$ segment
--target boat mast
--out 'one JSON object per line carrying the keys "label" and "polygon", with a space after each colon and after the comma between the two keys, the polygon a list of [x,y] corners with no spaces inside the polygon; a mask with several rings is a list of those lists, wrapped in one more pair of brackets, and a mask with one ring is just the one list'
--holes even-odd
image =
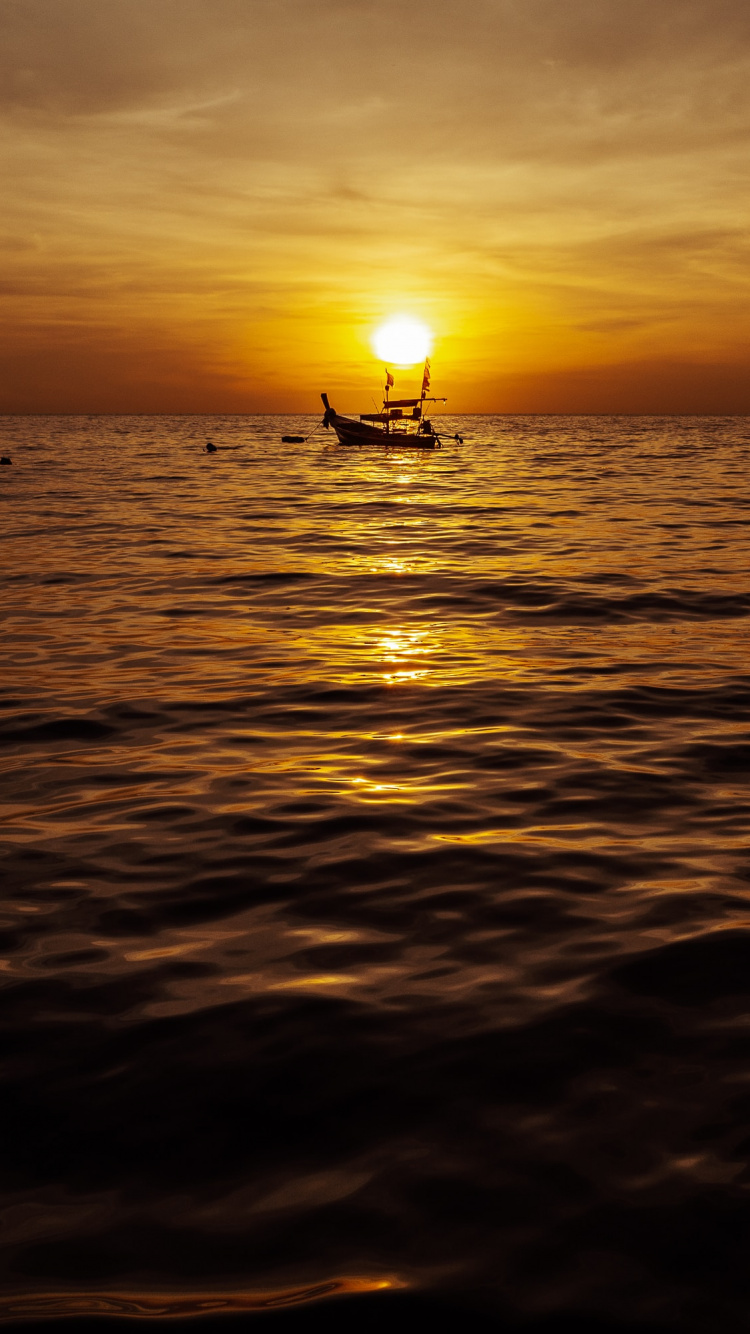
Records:
{"label": "boat mast", "polygon": [[425,360],[421,390],[420,403],[420,425],[423,415],[425,397],[430,386],[430,362],[428,356]]}
{"label": "boat mast", "polygon": [[394,383],[394,378],[386,366],[385,371],[386,378],[385,389],[384,409],[386,414],[385,427],[385,433],[388,434],[390,426],[389,411],[389,389]]}

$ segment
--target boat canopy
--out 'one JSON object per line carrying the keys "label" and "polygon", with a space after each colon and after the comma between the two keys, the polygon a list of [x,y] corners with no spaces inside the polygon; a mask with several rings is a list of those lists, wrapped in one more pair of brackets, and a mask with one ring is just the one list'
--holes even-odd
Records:
{"label": "boat canopy", "polygon": [[387,400],[388,407],[392,409],[395,408],[412,408],[419,405],[420,399],[410,399],[408,400]]}

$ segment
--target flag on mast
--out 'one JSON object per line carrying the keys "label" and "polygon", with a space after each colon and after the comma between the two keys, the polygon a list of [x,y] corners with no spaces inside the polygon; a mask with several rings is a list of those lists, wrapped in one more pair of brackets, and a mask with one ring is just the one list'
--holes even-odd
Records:
{"label": "flag on mast", "polygon": [[426,394],[430,386],[430,363],[429,358],[426,358],[425,363],[421,393],[423,397]]}
{"label": "flag on mast", "polygon": [[386,389],[394,387],[394,379],[391,373],[386,369]]}

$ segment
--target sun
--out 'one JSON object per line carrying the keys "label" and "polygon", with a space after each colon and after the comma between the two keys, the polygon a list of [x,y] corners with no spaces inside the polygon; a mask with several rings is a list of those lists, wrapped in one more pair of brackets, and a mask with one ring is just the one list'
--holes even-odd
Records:
{"label": "sun", "polygon": [[397,316],[390,319],[375,331],[372,342],[374,350],[379,359],[389,364],[400,367],[409,367],[419,362],[429,355],[432,343],[432,334],[429,328],[418,320],[408,316]]}

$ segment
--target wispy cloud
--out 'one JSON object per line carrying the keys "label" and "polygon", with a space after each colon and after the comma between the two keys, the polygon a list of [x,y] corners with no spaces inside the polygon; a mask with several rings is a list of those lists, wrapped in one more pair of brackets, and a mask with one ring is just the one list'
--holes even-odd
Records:
{"label": "wispy cloud", "polygon": [[[54,405],[64,363],[67,400],[86,407],[92,355],[120,407],[125,388],[115,359],[127,348],[151,348],[146,395],[141,376],[127,376],[131,406],[158,398],[159,366],[170,405],[184,365],[183,387],[215,408],[301,407],[314,402],[318,376],[344,364],[370,374],[368,329],[392,309],[411,309],[436,328],[438,356],[464,407],[502,407],[510,374],[557,387],[575,371],[580,384],[615,385],[614,365],[739,365],[748,341],[745,159],[750,128],[750,10],[742,0],[477,0],[461,6],[447,0],[136,0],[15,0],[0,14],[0,116],[5,122],[4,316],[0,317],[0,358],[12,359],[4,408]],[[728,408],[750,399],[731,375],[723,376]]]}

